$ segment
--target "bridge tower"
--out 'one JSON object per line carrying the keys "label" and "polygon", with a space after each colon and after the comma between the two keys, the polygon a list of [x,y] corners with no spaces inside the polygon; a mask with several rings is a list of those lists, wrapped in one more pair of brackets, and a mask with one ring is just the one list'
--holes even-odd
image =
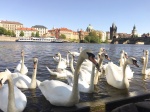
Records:
{"label": "bridge tower", "polygon": [[111,39],[116,38],[117,34],[117,28],[115,24],[113,23],[111,28],[110,26],[110,39],[113,40]]}

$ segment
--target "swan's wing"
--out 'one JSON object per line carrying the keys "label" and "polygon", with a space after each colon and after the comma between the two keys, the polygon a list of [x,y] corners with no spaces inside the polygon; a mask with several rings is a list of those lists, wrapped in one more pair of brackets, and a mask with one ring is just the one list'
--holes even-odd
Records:
{"label": "swan's wing", "polygon": [[133,78],[133,76],[134,70],[133,72],[128,64],[126,67],[125,73],[128,80],[129,79]]}
{"label": "swan's wing", "polygon": [[41,82],[41,83],[39,87],[41,91],[48,101],[50,101],[51,104],[58,106],[64,106],[67,104],[65,104],[69,99],[71,95],[72,89],[72,87],[68,85],[67,84],[57,80],[48,80]]}
{"label": "swan's wing", "polygon": [[147,69],[146,72],[147,75],[150,75],[150,69]]}
{"label": "swan's wing", "polygon": [[[14,95],[15,93],[14,97],[15,96],[16,110],[18,112],[22,112],[26,106],[27,102],[27,99],[25,95],[15,86],[14,87]],[[4,111],[5,112],[7,112],[8,100],[8,84],[7,84],[3,85],[3,86],[0,90],[0,102],[1,100],[0,105],[0,109]]]}
{"label": "swan's wing", "polygon": [[14,72],[20,72],[21,67],[21,63],[19,63],[14,70]]}
{"label": "swan's wing", "polygon": [[14,85],[15,85],[19,88],[29,88],[30,86],[31,80],[28,76],[19,74],[18,77],[17,77],[13,79]]}

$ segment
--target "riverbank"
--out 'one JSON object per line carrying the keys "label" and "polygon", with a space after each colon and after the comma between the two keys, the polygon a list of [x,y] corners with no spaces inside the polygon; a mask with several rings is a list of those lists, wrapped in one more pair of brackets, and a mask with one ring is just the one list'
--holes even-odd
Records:
{"label": "riverbank", "polygon": [[0,41],[14,41],[14,42],[19,38],[16,37],[12,37],[0,36]]}

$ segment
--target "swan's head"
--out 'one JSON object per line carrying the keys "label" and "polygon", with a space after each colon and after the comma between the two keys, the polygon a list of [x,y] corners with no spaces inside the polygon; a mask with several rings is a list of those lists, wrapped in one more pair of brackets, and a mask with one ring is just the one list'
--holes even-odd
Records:
{"label": "swan's head", "polygon": [[104,52],[106,52],[105,48],[100,48],[99,53]]}
{"label": "swan's head", "polygon": [[87,49],[83,50],[80,54],[80,57],[84,59],[89,59],[92,63],[96,65],[96,67],[100,72],[99,66],[95,59],[95,55],[93,54],[91,50]]}
{"label": "swan's head", "polygon": [[61,54],[59,52],[55,55],[57,56],[61,56]]}
{"label": "swan's head", "polygon": [[143,55],[139,61],[140,61],[143,65],[145,61],[145,57]]}
{"label": "swan's head", "polygon": [[33,60],[34,66],[34,70],[36,67],[37,62],[38,64],[38,58],[35,58],[34,56]]}
{"label": "swan's head", "polygon": [[124,52],[124,58],[126,58],[127,60],[128,56],[127,52]]}
{"label": "swan's head", "polygon": [[11,77],[9,72],[0,72],[0,89],[2,86],[8,78],[9,75]]}
{"label": "swan's head", "polygon": [[145,55],[149,55],[149,51],[147,50],[145,50]]}
{"label": "swan's head", "polygon": [[21,51],[21,55],[23,58],[24,54],[24,50]]}
{"label": "swan's head", "polygon": [[126,60],[127,64],[132,64],[136,66],[137,67],[139,67],[138,63],[137,65],[137,61],[134,57],[130,57]]}
{"label": "swan's head", "polygon": [[109,56],[104,52],[100,53],[98,53],[100,59],[104,60],[105,59],[110,60]]}

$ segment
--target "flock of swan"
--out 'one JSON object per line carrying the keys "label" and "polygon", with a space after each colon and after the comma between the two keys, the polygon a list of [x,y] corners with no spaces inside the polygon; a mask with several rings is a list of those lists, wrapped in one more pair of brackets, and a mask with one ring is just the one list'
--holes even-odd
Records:
{"label": "flock of swan", "polygon": [[[19,88],[27,88],[34,89],[38,87],[47,100],[53,105],[58,106],[65,106],[67,107],[72,106],[78,103],[80,98],[79,92],[91,93],[94,92],[94,87],[98,82],[99,77],[104,75],[108,84],[116,88],[121,89],[128,89],[130,85],[129,83],[129,79],[133,78],[134,71],[132,71],[129,65],[134,65],[139,68],[136,58],[132,57],[128,57],[127,53],[122,49],[120,56],[119,65],[114,64],[110,59],[105,49],[101,47],[97,55],[97,60],[91,49],[86,49],[82,50],[80,47],[80,52],[74,52],[68,51],[67,58],[62,58],[60,53],[53,57],[54,60],[57,64],[56,69],[52,70],[46,66],[47,69],[50,75],[54,75],[60,78],[67,78],[68,84],[58,80],[50,80],[40,81],[36,79],[38,60],[38,58],[33,58],[33,73],[31,78],[27,76],[28,70],[24,63],[24,51],[21,52],[21,60],[12,74],[7,68],[4,72],[0,72],[0,109],[5,112],[22,112],[25,108],[27,103],[27,99],[24,93]],[[146,76],[146,79],[150,74],[150,69],[147,69],[149,51],[145,50],[141,59],[143,65],[142,74]],[[108,60],[108,63],[103,64],[103,60]],[[74,56],[78,58],[77,63],[74,59]],[[65,69],[70,66],[70,70]]]}

